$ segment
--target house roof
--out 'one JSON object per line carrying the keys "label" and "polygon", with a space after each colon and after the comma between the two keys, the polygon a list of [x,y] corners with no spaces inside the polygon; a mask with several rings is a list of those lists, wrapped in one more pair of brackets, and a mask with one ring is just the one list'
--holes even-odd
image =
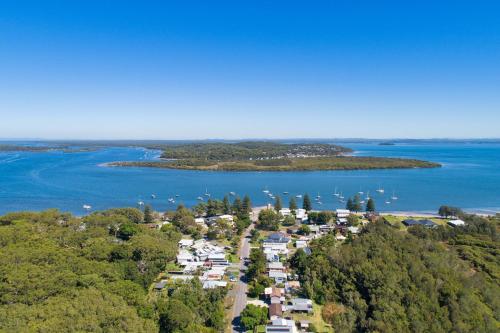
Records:
{"label": "house roof", "polygon": [[411,226],[420,225],[427,227],[433,227],[437,225],[437,224],[432,221],[427,219],[419,220],[412,219],[408,219],[403,221],[403,224],[407,226]]}
{"label": "house roof", "polygon": [[303,304],[312,304],[312,300],[303,298],[295,298],[291,300],[294,305]]}
{"label": "house roof", "polygon": [[276,271],[270,271],[269,273],[269,277],[272,278],[285,278],[285,279],[287,278],[287,274],[282,272]]}
{"label": "house roof", "polygon": [[282,288],[272,287],[270,295],[272,296],[270,297],[281,297],[282,293],[283,295],[283,290]]}
{"label": "house roof", "polygon": [[164,288],[166,286],[167,282],[168,281],[161,281],[157,283],[156,283],[154,287],[155,289],[160,290]]}
{"label": "house roof", "polygon": [[265,241],[265,242],[278,243],[288,243],[289,241],[289,239],[282,233],[273,233],[268,236],[268,237]]}
{"label": "house roof", "polygon": [[462,220],[457,219],[455,220],[451,220],[447,223],[453,226],[464,226],[465,224],[466,223]]}
{"label": "house roof", "polygon": [[269,269],[283,269],[284,267],[283,263],[281,262],[270,262],[266,264]]}
{"label": "house roof", "polygon": [[282,314],[283,313],[281,304],[275,303],[269,305],[269,317],[276,316],[281,316]]}

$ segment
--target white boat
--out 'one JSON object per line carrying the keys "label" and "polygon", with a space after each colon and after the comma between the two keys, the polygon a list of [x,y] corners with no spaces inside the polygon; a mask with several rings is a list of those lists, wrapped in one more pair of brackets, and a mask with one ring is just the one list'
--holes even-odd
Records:
{"label": "white boat", "polygon": [[365,199],[366,201],[370,200],[369,191],[367,191],[367,194]]}
{"label": "white boat", "polygon": [[342,193],[342,191],[339,196],[339,200],[340,198],[341,200],[345,198],[344,197]]}
{"label": "white boat", "polygon": [[151,194],[151,198],[154,199],[156,198],[156,195],[155,194]]}
{"label": "white boat", "polygon": [[396,201],[394,200],[398,200],[398,198],[395,194],[393,190],[393,193],[391,197],[391,200]]}
{"label": "white boat", "polygon": [[84,204],[83,206],[83,210],[84,209],[88,211],[92,208],[90,205]]}
{"label": "white boat", "polygon": [[316,202],[320,205],[322,205],[322,202],[320,201]]}
{"label": "white boat", "polygon": [[228,193],[232,196],[235,196],[236,194],[236,193],[232,191]]}
{"label": "white boat", "polygon": [[266,188],[261,192],[268,194],[270,192],[267,188],[267,185]]}
{"label": "white boat", "polygon": [[365,204],[365,201],[363,200],[360,201],[361,204]]}
{"label": "white boat", "polygon": [[296,195],[296,198],[300,198],[298,199],[302,198],[302,195]]}
{"label": "white boat", "polygon": [[283,192],[284,195],[288,195],[290,193],[286,191]]}
{"label": "white boat", "polygon": [[386,191],[381,187],[380,187],[375,191],[381,194],[382,194]]}
{"label": "white boat", "polygon": [[173,198],[170,198],[169,197],[168,202],[173,203],[175,203],[175,200]]}
{"label": "white boat", "polygon": [[391,202],[387,200],[388,201],[385,201],[386,204],[390,204]]}
{"label": "white boat", "polygon": [[204,195],[208,197],[210,197],[210,193],[208,193],[208,189],[206,189],[206,191]]}
{"label": "white boat", "polygon": [[144,202],[142,201],[138,201],[138,205],[141,206],[145,205],[144,204]]}
{"label": "white boat", "polygon": [[175,197],[179,197],[181,195],[177,194],[176,193]]}
{"label": "white boat", "polygon": [[333,195],[337,197],[339,197],[340,194],[338,193],[337,188],[336,186],[335,189],[335,190]]}
{"label": "white boat", "polygon": [[204,200],[203,197],[199,196],[198,198],[197,196],[197,200],[202,201]]}

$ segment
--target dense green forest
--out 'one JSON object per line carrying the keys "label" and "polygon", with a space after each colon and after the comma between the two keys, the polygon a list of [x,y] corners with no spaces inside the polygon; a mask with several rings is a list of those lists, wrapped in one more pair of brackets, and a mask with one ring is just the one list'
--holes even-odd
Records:
{"label": "dense green forest", "polygon": [[151,294],[147,290],[166,265],[174,260],[177,250],[177,243],[181,236],[174,226],[152,231],[143,225],[144,219],[143,213],[137,209],[125,208],[94,213],[84,218],[79,218],[54,210],[37,213],[27,212],[6,214],[0,218],[0,331],[7,332],[216,332],[221,330],[224,324],[223,302],[225,290],[203,290],[198,280],[170,287],[168,294]]}
{"label": "dense green forest", "polygon": [[467,227],[455,228],[443,226],[430,230],[419,226],[409,228],[408,232],[397,230],[381,221],[367,226],[360,236],[341,245],[336,243],[333,235],[326,236],[313,242],[310,258],[300,249],[291,260],[292,265],[298,273],[303,286],[303,293],[323,305],[322,314],[324,319],[333,325],[335,332],[500,332],[500,258],[499,254],[500,246],[498,237],[499,217],[488,219],[475,216],[467,216]]}
{"label": "dense green forest", "polygon": [[335,145],[310,143],[311,144],[284,144],[272,142],[241,142],[237,143],[195,143],[180,145],[165,146],[162,157],[168,159],[193,159],[221,161],[259,159],[272,158],[280,158],[290,156],[304,155],[311,156],[335,156],[344,152],[351,152],[351,149]]}

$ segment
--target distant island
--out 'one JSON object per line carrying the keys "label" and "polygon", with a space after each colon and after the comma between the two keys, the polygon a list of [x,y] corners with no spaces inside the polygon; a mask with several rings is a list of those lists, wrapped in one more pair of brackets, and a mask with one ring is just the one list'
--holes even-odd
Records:
{"label": "distant island", "polygon": [[198,143],[171,145],[163,145],[162,161],[125,161],[108,163],[109,166],[135,167],[149,167],[175,169],[197,170],[232,171],[303,171],[326,170],[353,170],[376,169],[417,168],[433,168],[442,166],[437,163],[412,159],[373,157],[365,157],[345,156],[353,151],[349,148],[336,145],[311,143],[303,144],[289,144],[270,142],[241,142],[237,143]]}
{"label": "distant island", "polygon": [[43,145],[39,146],[31,145],[2,144],[0,144],[0,152],[41,152],[60,151],[70,153],[75,152],[79,152],[94,151],[98,149],[95,147],[74,147],[63,145],[49,146]]}

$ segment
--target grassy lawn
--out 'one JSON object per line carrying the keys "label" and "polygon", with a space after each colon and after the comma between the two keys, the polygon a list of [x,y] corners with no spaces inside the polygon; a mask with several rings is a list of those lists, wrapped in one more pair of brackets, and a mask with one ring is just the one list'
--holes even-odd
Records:
{"label": "grassy lawn", "polygon": [[260,325],[256,327],[258,328],[257,329],[256,331],[252,330],[248,330],[247,333],[255,333],[253,332],[261,333],[265,333],[265,325]]}
{"label": "grassy lawn", "polygon": [[231,263],[239,263],[240,261],[238,256],[234,254],[229,253],[229,254],[226,255],[227,260]]}
{"label": "grassy lawn", "polygon": [[313,310],[314,310],[312,315],[304,314],[293,314],[293,318],[297,323],[301,320],[307,320],[313,325],[314,325],[317,330],[318,333],[332,333],[333,331],[332,327],[326,323],[324,321],[321,315],[322,306],[315,304],[313,306]]}
{"label": "grassy lawn", "polygon": [[394,227],[395,227],[398,229],[405,229],[407,228],[403,225],[402,221],[406,219],[406,217],[395,216],[391,215],[388,215],[384,216],[385,220]]}

